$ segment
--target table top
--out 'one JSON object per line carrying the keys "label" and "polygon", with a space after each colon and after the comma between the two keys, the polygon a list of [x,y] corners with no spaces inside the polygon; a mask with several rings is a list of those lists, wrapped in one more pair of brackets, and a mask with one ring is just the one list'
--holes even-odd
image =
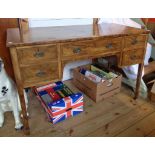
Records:
{"label": "table top", "polygon": [[21,36],[20,33],[19,28],[12,28],[7,30],[7,44],[6,42],[7,47],[25,46],[30,45],[48,44],[51,43],[74,41],[83,40],[91,40],[100,38],[104,37],[118,37],[132,35],[143,34],[147,34],[150,32],[149,31],[142,29],[135,28],[117,24],[107,23],[102,23],[97,26],[98,27],[93,27],[93,25],[83,25],[65,26],[49,27],[45,27],[31,28]]}

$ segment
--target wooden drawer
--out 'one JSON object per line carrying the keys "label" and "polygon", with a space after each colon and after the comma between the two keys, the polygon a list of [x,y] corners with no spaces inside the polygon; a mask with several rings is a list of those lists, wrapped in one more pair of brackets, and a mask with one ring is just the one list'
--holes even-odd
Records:
{"label": "wooden drawer", "polygon": [[94,41],[94,48],[90,51],[93,55],[95,54],[99,54],[109,52],[113,52],[120,51],[122,47],[122,38],[110,38],[108,39],[102,39]]}
{"label": "wooden drawer", "polygon": [[117,50],[121,50],[122,42],[122,38],[114,38],[109,39],[102,39],[93,41],[77,42],[73,43],[65,44],[62,45],[62,54],[63,58],[68,57],[72,57],[73,60],[75,57],[79,57],[88,55],[89,53],[89,56],[92,55],[94,56],[94,54],[100,54],[107,51],[108,53],[108,51],[112,52]]}
{"label": "wooden drawer", "polygon": [[55,45],[45,45],[41,46],[35,46],[31,47],[17,48],[17,52],[19,60],[19,63],[22,64],[27,64],[34,63],[38,61],[44,61],[48,59],[48,60],[51,59],[57,59],[58,55],[57,50],[57,46]]}
{"label": "wooden drawer", "polygon": [[145,47],[146,35],[140,35],[136,36],[131,36],[125,37],[124,51],[125,50],[127,50],[139,48],[144,48]]}
{"label": "wooden drawer", "polygon": [[41,82],[44,81],[58,79],[59,77],[58,73],[59,73],[58,67],[58,63],[43,63],[45,64],[36,65],[32,65],[29,67],[21,67],[21,71],[22,79],[24,83],[31,83],[35,85],[35,83]]}
{"label": "wooden drawer", "polygon": [[75,42],[63,44],[61,48],[62,50],[61,49],[62,58],[66,58],[67,56],[67,58],[71,57],[71,59],[75,59],[79,57],[86,56],[87,56],[89,51],[94,47],[93,44],[93,42],[91,41],[86,41],[84,42]]}
{"label": "wooden drawer", "polygon": [[126,66],[134,64],[137,64],[142,62],[144,57],[144,49],[137,49],[129,51],[125,51],[123,52],[122,61],[122,66]]}

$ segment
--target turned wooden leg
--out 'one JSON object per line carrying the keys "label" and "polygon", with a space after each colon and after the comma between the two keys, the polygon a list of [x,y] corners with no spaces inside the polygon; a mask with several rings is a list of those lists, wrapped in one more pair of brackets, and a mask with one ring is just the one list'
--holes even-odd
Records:
{"label": "turned wooden leg", "polygon": [[134,99],[137,99],[139,95],[140,86],[142,77],[142,70],[143,72],[144,63],[140,63],[142,64],[139,64],[137,78],[136,87]]}
{"label": "turned wooden leg", "polygon": [[26,135],[30,135],[30,131],[28,119],[26,106],[25,101],[23,89],[19,91],[19,96],[22,110],[22,113],[23,117],[22,118],[24,127],[23,128],[25,136]]}

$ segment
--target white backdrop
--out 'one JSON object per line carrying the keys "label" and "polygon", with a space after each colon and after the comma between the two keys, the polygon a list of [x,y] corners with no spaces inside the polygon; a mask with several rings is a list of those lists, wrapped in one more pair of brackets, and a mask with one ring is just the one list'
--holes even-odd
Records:
{"label": "white backdrop", "polygon": [[91,24],[93,23],[93,19],[91,18],[55,18],[57,19],[51,18],[29,18],[29,26],[32,27],[43,27],[54,26],[58,26],[73,25],[82,25]]}

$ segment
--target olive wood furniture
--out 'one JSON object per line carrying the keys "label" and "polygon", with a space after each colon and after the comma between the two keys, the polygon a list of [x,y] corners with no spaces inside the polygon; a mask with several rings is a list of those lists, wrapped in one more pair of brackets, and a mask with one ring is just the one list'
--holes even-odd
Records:
{"label": "olive wood furniture", "polygon": [[18,28],[10,29],[7,30],[7,45],[10,49],[11,56],[17,85],[19,93],[21,104],[23,117],[24,131],[25,134],[30,134],[29,124],[27,114],[24,97],[23,89],[34,86],[42,85],[62,79],[63,69],[66,63],[73,61],[84,59],[93,59],[106,56],[115,55],[118,57],[119,67],[126,66],[134,64],[139,64],[138,76],[135,94],[135,98],[139,97],[138,96],[139,88],[142,75],[143,63],[144,58],[146,49],[146,45],[149,31],[141,29],[133,28],[121,25],[113,24],[102,23],[94,27],[93,25],[71,26],[52,27],[40,28],[31,28],[21,36]]}

